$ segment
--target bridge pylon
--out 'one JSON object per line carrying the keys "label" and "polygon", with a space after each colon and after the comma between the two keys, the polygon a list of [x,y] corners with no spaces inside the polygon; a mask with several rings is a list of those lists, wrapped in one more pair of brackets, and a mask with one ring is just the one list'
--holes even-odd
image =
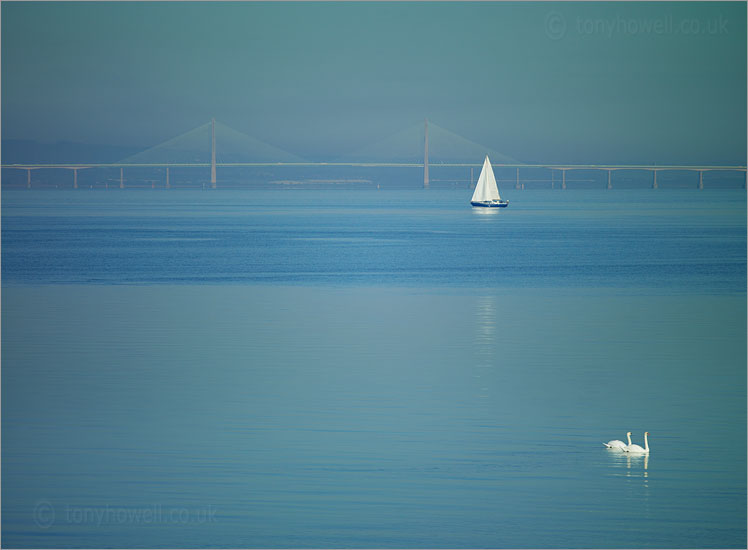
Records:
{"label": "bridge pylon", "polygon": [[215,118],[211,118],[212,134],[212,139],[211,162],[211,186],[214,190],[216,187],[216,153],[215,130]]}
{"label": "bridge pylon", "polygon": [[429,146],[428,137],[428,120],[424,118],[424,128],[425,132],[424,136],[424,180],[423,185],[424,189],[429,188],[429,157],[428,144]]}

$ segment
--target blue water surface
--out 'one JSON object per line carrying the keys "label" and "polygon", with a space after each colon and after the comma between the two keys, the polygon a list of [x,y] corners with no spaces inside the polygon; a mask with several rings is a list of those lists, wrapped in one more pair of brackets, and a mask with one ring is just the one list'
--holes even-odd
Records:
{"label": "blue water surface", "polygon": [[[513,191],[507,210],[471,209],[463,190],[220,190],[3,191],[2,201],[2,545],[23,548],[172,547],[443,548],[740,548],[746,542],[746,191],[710,190]],[[650,457],[607,452],[601,442],[624,437],[629,429],[638,444],[649,430]]]}

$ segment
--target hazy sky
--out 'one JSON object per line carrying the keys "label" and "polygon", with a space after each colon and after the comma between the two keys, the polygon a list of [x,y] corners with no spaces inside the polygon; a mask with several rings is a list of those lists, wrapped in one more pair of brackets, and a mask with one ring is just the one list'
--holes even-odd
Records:
{"label": "hazy sky", "polygon": [[746,163],[746,3],[504,3],[500,2],[328,3],[270,3],[2,2],[2,138],[64,141],[149,147],[204,123],[213,116],[231,127],[306,157],[334,157],[394,133],[427,117],[460,135],[522,160],[546,162]]}

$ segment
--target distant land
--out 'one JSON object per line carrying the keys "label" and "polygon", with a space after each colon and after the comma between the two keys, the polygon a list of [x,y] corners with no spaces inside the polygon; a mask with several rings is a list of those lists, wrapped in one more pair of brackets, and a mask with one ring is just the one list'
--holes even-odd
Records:
{"label": "distant land", "polygon": [[[302,188],[331,189],[419,189],[423,187],[423,167],[283,166],[241,167],[219,167],[217,171],[217,189]],[[130,189],[166,189],[166,170],[162,168],[123,168],[123,190],[120,190],[120,169],[113,167],[84,169],[77,170],[78,190],[97,189],[125,192]],[[498,167],[494,169],[502,194],[512,195],[537,189],[555,189],[563,194],[561,172],[540,168],[520,168],[520,190],[516,189],[516,169]],[[473,187],[480,170],[476,166],[471,173],[470,168],[430,165],[430,189],[458,188],[467,190]],[[169,192],[184,189],[210,189],[210,167],[179,168],[175,167],[169,170]],[[74,170],[62,168],[31,169],[31,189],[74,189]],[[607,186],[607,173],[601,170],[568,170],[566,177],[568,191],[597,189],[604,190]],[[652,187],[652,173],[640,170],[613,171],[612,178],[613,192],[618,189],[647,189]],[[675,189],[698,189],[698,173],[694,171],[663,171],[658,173],[658,186],[660,190]],[[744,187],[744,174],[739,172],[705,172],[703,177],[704,189],[739,189]],[[2,168],[2,189],[26,189],[28,173],[25,169]]]}

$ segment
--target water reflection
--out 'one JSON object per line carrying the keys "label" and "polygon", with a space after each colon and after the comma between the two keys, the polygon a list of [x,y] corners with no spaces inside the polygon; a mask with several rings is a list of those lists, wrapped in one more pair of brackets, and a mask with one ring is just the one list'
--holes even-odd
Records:
{"label": "water reflection", "polygon": [[483,216],[487,216],[500,215],[501,208],[472,207],[472,212],[476,215]]}
{"label": "water reflection", "polygon": [[640,455],[633,455],[630,453],[624,453],[626,456],[627,477],[632,475],[632,467],[640,471],[643,469],[642,475],[643,479],[648,477],[648,466],[649,456],[648,454]]}
{"label": "water reflection", "polygon": [[649,454],[635,454],[612,450],[606,452],[610,457],[614,465],[618,467],[625,467],[627,471],[625,475],[629,476],[636,475],[637,471],[641,472],[643,478],[647,478],[648,474],[648,470]]}
{"label": "water reflection", "polygon": [[642,487],[644,490],[643,496],[648,498],[649,494],[649,480],[648,476],[649,454],[635,454],[617,451],[607,451],[612,463],[615,467],[625,469],[625,472],[613,474],[633,480],[638,479],[642,479]]}
{"label": "water reflection", "polygon": [[622,452],[609,452],[613,463],[617,467],[626,469],[623,473],[614,474],[626,480],[624,494],[637,500],[642,507],[642,511],[649,517],[650,511],[649,507],[650,493],[649,480],[648,476],[649,454],[634,454]]}
{"label": "water reflection", "polygon": [[473,332],[473,345],[475,361],[475,368],[473,376],[478,382],[478,399],[487,399],[489,390],[486,380],[482,380],[482,373],[494,365],[496,350],[496,296],[484,296],[478,298],[475,310],[475,326]]}
{"label": "water reflection", "polygon": [[475,312],[476,329],[474,332],[474,344],[481,354],[489,356],[494,352],[493,347],[495,342],[496,320],[496,296],[486,296],[478,299]]}

